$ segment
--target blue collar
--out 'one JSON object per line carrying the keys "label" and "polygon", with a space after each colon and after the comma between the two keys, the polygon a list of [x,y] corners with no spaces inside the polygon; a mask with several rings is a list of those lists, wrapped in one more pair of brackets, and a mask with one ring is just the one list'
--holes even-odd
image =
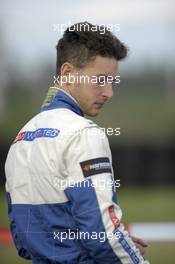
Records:
{"label": "blue collar", "polygon": [[68,94],[61,90],[57,90],[53,87],[51,87],[48,92],[45,100],[41,108],[41,112],[59,108],[65,108],[70,110],[81,116],[84,116],[83,112],[81,110],[76,102]]}

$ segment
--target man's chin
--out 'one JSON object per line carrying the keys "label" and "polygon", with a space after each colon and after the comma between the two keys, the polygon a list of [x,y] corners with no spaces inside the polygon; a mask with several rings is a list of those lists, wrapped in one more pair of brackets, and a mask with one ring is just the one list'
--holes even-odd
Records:
{"label": "man's chin", "polygon": [[93,110],[87,111],[85,114],[91,117],[95,117],[96,116],[99,114],[99,110],[95,109]]}

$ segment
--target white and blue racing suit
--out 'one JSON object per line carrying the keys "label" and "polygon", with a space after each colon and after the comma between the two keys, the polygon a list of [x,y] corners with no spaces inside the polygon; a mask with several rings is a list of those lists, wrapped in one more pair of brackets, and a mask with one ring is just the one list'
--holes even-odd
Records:
{"label": "white and blue racing suit", "polygon": [[121,210],[116,200],[113,175],[111,155],[107,137],[97,124],[85,118],[76,101],[67,93],[54,87],[50,89],[40,113],[27,123],[18,134],[10,148],[5,165],[6,179],[6,186],[11,230],[16,247],[20,256],[27,259],[31,259],[34,264],[44,263],[67,264],[144,264],[149,263],[143,258],[121,223]]}

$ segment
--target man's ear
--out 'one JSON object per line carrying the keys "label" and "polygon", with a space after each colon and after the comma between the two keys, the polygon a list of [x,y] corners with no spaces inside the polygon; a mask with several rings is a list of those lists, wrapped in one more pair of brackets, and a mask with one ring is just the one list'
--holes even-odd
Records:
{"label": "man's ear", "polygon": [[71,84],[71,77],[69,77],[75,73],[75,69],[73,65],[71,63],[65,62],[66,63],[62,64],[60,71],[61,74],[60,75],[62,79],[62,84],[67,84],[67,85]]}

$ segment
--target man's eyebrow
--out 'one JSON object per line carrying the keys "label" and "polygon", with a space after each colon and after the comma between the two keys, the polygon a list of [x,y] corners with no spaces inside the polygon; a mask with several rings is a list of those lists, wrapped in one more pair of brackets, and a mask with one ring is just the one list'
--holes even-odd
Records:
{"label": "man's eyebrow", "polygon": [[106,80],[108,76],[109,78],[109,76],[114,78],[113,79],[112,81],[114,82],[115,81],[115,77],[113,77],[113,76],[109,74],[110,75],[102,74],[98,74],[94,76],[99,77],[104,76]]}
{"label": "man's eyebrow", "polygon": [[103,76],[107,77],[109,75],[102,73],[95,75],[98,76]]}

